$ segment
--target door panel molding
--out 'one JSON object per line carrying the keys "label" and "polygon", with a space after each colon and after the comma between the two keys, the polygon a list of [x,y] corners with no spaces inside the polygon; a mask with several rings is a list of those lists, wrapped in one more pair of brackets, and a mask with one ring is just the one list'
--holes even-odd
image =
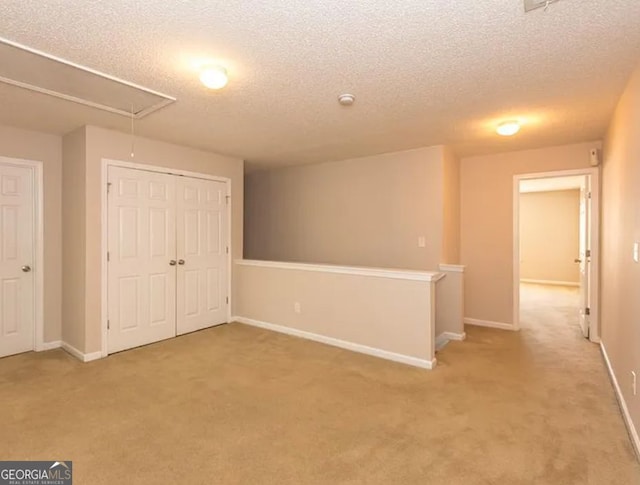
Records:
{"label": "door panel molding", "polygon": [[[175,267],[169,263],[175,258],[175,177],[166,174],[145,172],[119,167],[110,167],[108,175],[112,187],[108,202],[109,262],[108,300],[110,330],[108,348],[111,353],[169,338],[175,337]],[[157,198],[158,191],[165,195]]]}
{"label": "door panel molding", "polygon": [[108,282],[107,259],[108,237],[107,225],[108,209],[107,187],[109,167],[116,167],[127,168],[156,173],[160,173],[222,182],[226,183],[226,191],[228,203],[226,203],[226,216],[228,222],[226,240],[222,242],[230,249],[227,255],[227,293],[229,300],[227,305],[227,321],[231,321],[232,296],[231,292],[232,284],[232,263],[233,253],[231,241],[231,236],[233,231],[232,222],[232,184],[230,178],[154,165],[131,162],[106,158],[102,158],[101,171],[101,290],[101,357],[108,357],[108,331],[107,327],[108,313]]}
{"label": "door panel molding", "polygon": [[57,343],[44,343],[44,276],[45,272],[44,263],[44,224],[43,220],[44,202],[43,162],[38,161],[0,156],[0,165],[5,166],[30,169],[31,173],[33,188],[34,243],[33,248],[33,263],[31,267],[34,285],[33,291],[34,296],[33,311],[34,318],[33,341],[32,350],[41,351],[50,349],[52,345],[57,347]]}
{"label": "door panel molding", "polygon": [[228,239],[226,232],[229,228],[225,197],[227,189],[226,183],[189,177],[178,177],[176,183],[176,226],[177,252],[180,263],[177,274],[177,334],[180,335],[230,321],[227,310],[222,303],[228,295],[227,288],[221,287],[221,282],[228,280],[228,267],[226,263],[229,258],[223,241]]}

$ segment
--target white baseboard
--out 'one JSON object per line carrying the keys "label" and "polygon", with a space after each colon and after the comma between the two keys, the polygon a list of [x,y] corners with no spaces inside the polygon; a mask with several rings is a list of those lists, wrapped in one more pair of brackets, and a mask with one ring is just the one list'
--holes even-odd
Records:
{"label": "white baseboard", "polygon": [[231,320],[241,323],[310,340],[341,348],[385,359],[410,365],[426,369],[433,369],[436,365],[436,359],[431,360],[422,359],[371,347],[326,336],[284,326],[243,317],[236,316]]}
{"label": "white baseboard", "polygon": [[561,281],[555,280],[549,280],[527,279],[521,278],[520,281],[521,283],[538,284],[542,285],[563,286],[576,287],[580,287],[580,283],[578,282]]}
{"label": "white baseboard", "polygon": [[89,353],[85,354],[66,342],[61,342],[61,347],[67,352],[74,357],[83,362],[88,362],[96,360],[102,358],[102,353],[101,351]]}
{"label": "white baseboard", "polygon": [[50,350],[58,348],[60,348],[62,343],[59,339],[58,341],[44,342],[38,345],[36,349],[37,352]]}
{"label": "white baseboard", "polygon": [[600,347],[616,394],[629,435],[637,456],[640,460],[640,439],[638,433],[632,420],[625,400],[614,372],[603,342],[600,342]]}
{"label": "white baseboard", "polygon": [[437,350],[441,350],[449,341],[453,340],[458,341],[462,341],[466,339],[466,333],[443,332],[437,336],[435,344]]}
{"label": "white baseboard", "polygon": [[463,319],[464,324],[471,325],[480,326],[499,329],[513,331],[517,330],[513,324],[509,324],[501,322],[498,322],[483,320],[468,318]]}
{"label": "white baseboard", "polygon": [[461,341],[467,340],[466,339],[466,333],[464,332],[460,333],[450,332],[444,332],[440,335],[450,340]]}

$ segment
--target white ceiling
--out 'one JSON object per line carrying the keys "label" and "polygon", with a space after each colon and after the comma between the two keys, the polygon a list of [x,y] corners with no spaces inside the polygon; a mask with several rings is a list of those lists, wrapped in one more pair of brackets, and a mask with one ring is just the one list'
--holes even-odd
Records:
{"label": "white ceiling", "polygon": [[[243,0],[208,1],[118,0],[103,1],[37,0],[2,0],[1,36],[176,97],[179,101],[139,121],[135,129],[140,134],[245,158],[255,167],[334,160],[438,144],[452,144],[461,156],[598,139],[602,137],[618,97],[640,57],[640,2],[633,0],[563,0],[525,15],[521,0],[461,1],[421,0],[349,2],[342,0],[289,1]],[[0,123],[61,134],[88,123],[127,131],[128,119],[0,83]],[[205,58],[218,58],[226,63],[231,77],[228,87],[218,92],[208,91],[199,84],[194,63]],[[509,139],[496,136],[494,130],[498,120],[520,118],[525,124],[520,134]],[[341,107],[335,98],[344,91],[357,95],[356,103],[350,108]]]}
{"label": "white ceiling", "polygon": [[578,190],[585,186],[586,181],[584,176],[565,176],[561,177],[551,177],[534,179],[520,180],[520,193],[542,192],[568,190]]}

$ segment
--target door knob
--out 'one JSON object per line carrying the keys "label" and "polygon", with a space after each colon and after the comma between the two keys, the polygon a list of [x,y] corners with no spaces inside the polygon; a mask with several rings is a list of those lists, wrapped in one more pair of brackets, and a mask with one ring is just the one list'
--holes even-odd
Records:
{"label": "door knob", "polygon": [[183,265],[185,264],[185,260],[181,259],[179,259],[178,262],[179,265]]}
{"label": "door knob", "polygon": [[21,267],[22,271],[26,273],[26,272],[30,272],[31,271],[31,267],[29,265],[25,265]]}
{"label": "door knob", "polygon": [[574,263],[581,263],[582,261],[581,259],[577,258],[575,260],[574,258]]}
{"label": "door knob", "polygon": [[169,264],[172,266],[175,266],[176,264],[176,260],[170,260]]}

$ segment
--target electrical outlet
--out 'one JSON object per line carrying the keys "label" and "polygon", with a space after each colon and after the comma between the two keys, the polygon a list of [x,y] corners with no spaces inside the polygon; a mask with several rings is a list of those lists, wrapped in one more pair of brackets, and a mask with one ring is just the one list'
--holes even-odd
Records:
{"label": "electrical outlet", "polygon": [[633,371],[631,371],[632,379],[632,391],[634,396],[638,395],[637,394],[636,377],[636,373]]}
{"label": "electrical outlet", "polygon": [[427,247],[426,246],[426,240],[425,236],[419,236],[418,239],[418,247],[423,248]]}
{"label": "electrical outlet", "polygon": [[299,302],[295,302],[294,305],[294,312],[298,314],[302,313],[301,312],[301,304]]}

